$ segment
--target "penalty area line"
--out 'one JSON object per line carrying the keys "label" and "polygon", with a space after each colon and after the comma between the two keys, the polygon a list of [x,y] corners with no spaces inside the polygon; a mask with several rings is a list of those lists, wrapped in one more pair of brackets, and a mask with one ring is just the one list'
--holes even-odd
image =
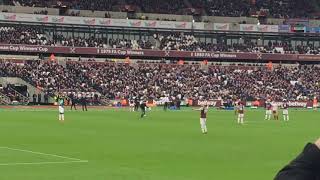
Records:
{"label": "penalty area line", "polygon": [[23,152],[35,154],[47,156],[55,157],[70,160],[65,162],[89,162],[86,160],[82,160],[77,158],[69,157],[53,154],[39,152],[28,150],[14,148],[6,147],[0,147],[0,149],[6,149],[10,150]]}
{"label": "penalty area line", "polygon": [[86,163],[89,161],[58,161],[56,162],[32,162],[16,163],[0,163],[0,166],[8,166],[23,165],[39,165],[54,164],[63,164],[78,163]]}

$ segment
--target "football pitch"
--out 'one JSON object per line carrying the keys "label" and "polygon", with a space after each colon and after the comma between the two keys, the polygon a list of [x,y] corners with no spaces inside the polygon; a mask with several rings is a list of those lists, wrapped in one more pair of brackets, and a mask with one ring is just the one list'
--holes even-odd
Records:
{"label": "football pitch", "polygon": [[311,110],[290,110],[290,122],[276,121],[264,121],[264,110],[250,110],[245,113],[245,125],[238,125],[233,111],[223,111],[210,109],[207,122],[208,130],[208,135],[201,134],[199,122],[199,112],[185,108],[180,111],[170,111],[164,112],[160,109],[152,109],[143,120],[139,118],[140,112],[129,112],[125,109],[94,110],[90,108],[88,112],[76,111],[66,111],[65,118],[65,123],[59,123],[57,110],[49,109],[30,110],[22,109],[0,109],[0,180],[7,180],[146,180],[272,180],[276,172],[296,156],[302,149],[307,142],[316,140],[320,135],[319,131],[320,125],[319,113]]}

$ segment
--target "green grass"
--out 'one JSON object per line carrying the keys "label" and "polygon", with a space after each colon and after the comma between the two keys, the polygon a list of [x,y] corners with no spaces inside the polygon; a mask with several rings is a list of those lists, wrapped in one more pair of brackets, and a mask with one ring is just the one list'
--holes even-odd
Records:
{"label": "green grass", "polygon": [[[139,120],[139,113],[131,112],[124,110],[93,110],[86,112],[66,112],[66,121],[63,125],[57,121],[57,110],[41,110],[37,111],[16,109],[10,110],[0,109],[0,147],[8,147],[88,160],[87,163],[49,164],[0,165],[0,180],[7,180],[144,180],[271,180],[279,169],[299,153],[307,141],[314,141],[319,135],[319,112],[290,110],[291,119],[289,123],[272,121],[264,121],[264,110],[248,111],[245,118],[247,124],[242,126],[236,124],[233,111],[223,111],[211,110],[208,115],[208,126],[209,134],[203,136],[200,131],[199,118],[199,112],[188,110],[163,112],[159,109],[152,110],[145,119]],[[13,163],[32,163],[69,161],[66,159],[45,155],[0,148],[0,164]]]}

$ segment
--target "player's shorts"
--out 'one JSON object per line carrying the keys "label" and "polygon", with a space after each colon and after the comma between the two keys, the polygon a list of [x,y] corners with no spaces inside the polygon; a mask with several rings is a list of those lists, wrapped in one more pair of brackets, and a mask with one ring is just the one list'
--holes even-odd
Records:
{"label": "player's shorts", "polygon": [[240,118],[244,118],[244,113],[239,113],[238,116]]}
{"label": "player's shorts", "polygon": [[200,118],[200,123],[201,125],[206,124],[206,118]]}
{"label": "player's shorts", "polygon": [[288,109],[284,109],[283,111],[283,115],[288,115]]}
{"label": "player's shorts", "polygon": [[129,104],[130,107],[134,107],[136,105],[134,104]]}
{"label": "player's shorts", "polygon": [[59,112],[60,114],[64,114],[64,107],[60,106],[59,107]]}
{"label": "player's shorts", "polygon": [[313,108],[316,108],[314,109],[318,108],[317,104],[313,104]]}
{"label": "player's shorts", "polygon": [[271,110],[266,110],[266,115],[271,115],[272,114]]}

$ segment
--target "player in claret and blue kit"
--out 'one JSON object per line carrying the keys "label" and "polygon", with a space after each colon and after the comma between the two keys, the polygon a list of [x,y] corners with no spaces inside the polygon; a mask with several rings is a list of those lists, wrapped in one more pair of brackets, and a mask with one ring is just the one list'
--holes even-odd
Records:
{"label": "player in claret and blue kit", "polygon": [[289,105],[287,100],[284,100],[283,107],[283,120],[285,121],[289,121],[289,115],[288,111]]}
{"label": "player in claret and blue kit", "polygon": [[204,104],[201,108],[197,109],[195,109],[193,110],[200,111],[200,120],[201,130],[203,134],[207,134],[207,128],[206,124],[207,118],[207,114],[209,107],[209,106],[206,102],[205,105]]}
{"label": "player in claret and blue kit", "polygon": [[272,105],[270,100],[267,100],[265,106],[266,109],[265,120],[270,120],[271,119],[272,111]]}
{"label": "player in claret and blue kit", "polygon": [[237,120],[238,124],[244,124],[244,110],[245,108],[243,103],[241,102],[239,102],[238,105],[238,119]]}

